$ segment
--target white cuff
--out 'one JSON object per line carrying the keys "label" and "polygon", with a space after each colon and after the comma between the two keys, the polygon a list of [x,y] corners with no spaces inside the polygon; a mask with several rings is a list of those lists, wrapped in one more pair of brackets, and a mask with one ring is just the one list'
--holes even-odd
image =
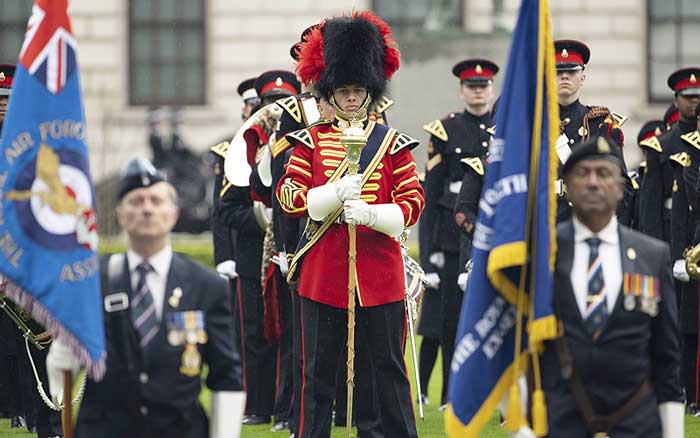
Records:
{"label": "white cuff", "polygon": [[318,221],[322,220],[329,214],[341,206],[341,202],[336,193],[336,183],[329,183],[310,189],[307,194],[307,204],[309,217],[313,220]]}
{"label": "white cuff", "polygon": [[665,402],[659,404],[659,411],[662,427],[662,438],[682,438],[684,435],[684,404],[680,402]]}
{"label": "white cuff", "polygon": [[243,414],[245,406],[246,394],[241,391],[217,391],[211,393],[210,438],[239,438],[240,434]]}
{"label": "white cuff", "polygon": [[374,209],[375,217],[376,218],[373,224],[369,226],[373,229],[393,237],[397,237],[402,233],[405,226],[403,213],[400,207],[397,204],[389,203],[387,204],[377,204],[369,206]]}

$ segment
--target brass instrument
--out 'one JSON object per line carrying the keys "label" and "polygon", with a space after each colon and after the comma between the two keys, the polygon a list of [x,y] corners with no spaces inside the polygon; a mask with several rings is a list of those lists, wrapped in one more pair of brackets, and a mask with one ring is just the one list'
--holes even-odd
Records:
{"label": "brass instrument", "polygon": [[696,280],[700,279],[700,242],[694,246],[688,248],[684,251],[683,255],[686,265],[686,270],[691,280]]}

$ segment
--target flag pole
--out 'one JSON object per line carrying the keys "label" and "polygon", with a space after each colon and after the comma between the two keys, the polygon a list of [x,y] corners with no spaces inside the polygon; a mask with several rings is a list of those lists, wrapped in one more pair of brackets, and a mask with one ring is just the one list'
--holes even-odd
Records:
{"label": "flag pole", "polygon": [[63,390],[63,399],[62,422],[63,438],[73,438],[72,419],[72,405],[71,401],[72,397],[72,387],[73,385],[72,372],[69,370],[64,371]]}

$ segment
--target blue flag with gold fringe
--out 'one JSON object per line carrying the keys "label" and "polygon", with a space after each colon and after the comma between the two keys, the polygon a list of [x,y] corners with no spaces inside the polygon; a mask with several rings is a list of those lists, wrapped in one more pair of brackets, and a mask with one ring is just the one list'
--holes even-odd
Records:
{"label": "blue flag with gold fringe", "polygon": [[[463,302],[452,362],[448,396],[450,405],[446,414],[446,426],[449,437],[478,436],[509,388],[510,394],[506,419],[508,430],[516,430],[525,424],[520,404],[516,381],[526,368],[528,347],[557,336],[557,326],[552,307],[552,283],[556,248],[555,221],[556,206],[554,186],[557,170],[557,161],[554,145],[560,128],[555,83],[554,52],[547,0],[523,0],[512,39],[508,64],[496,117],[496,132],[490,146],[486,173],[472,245],[473,266]],[[533,410],[535,432],[540,436],[547,431],[542,393],[536,387]]]}
{"label": "blue flag with gold fringe", "polygon": [[77,61],[77,43],[71,29],[66,0],[36,0],[31,15],[17,65],[6,118],[3,124],[0,161],[0,274],[6,280],[4,293],[28,312],[53,335],[69,345],[91,377],[97,380],[104,374],[106,353],[97,254],[97,232],[94,191],[90,174],[84,117]]}

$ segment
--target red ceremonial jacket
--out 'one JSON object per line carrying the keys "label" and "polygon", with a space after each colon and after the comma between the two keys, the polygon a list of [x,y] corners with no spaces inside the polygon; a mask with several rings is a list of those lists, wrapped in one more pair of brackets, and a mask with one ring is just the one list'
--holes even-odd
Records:
{"label": "red ceremonial jacket", "polygon": [[[286,166],[286,171],[276,189],[276,195],[284,212],[289,215],[299,217],[307,215],[307,192],[312,188],[325,184],[345,157],[344,147],[340,143],[342,129],[329,122],[323,122],[306,129],[290,134],[286,137],[295,148]],[[368,137],[374,129],[387,130],[384,139],[390,143],[380,162],[363,187],[360,199],[370,204],[396,203],[403,211],[405,227],[415,225],[424,206],[424,196],[410,149],[418,144],[416,140],[369,120],[364,128]],[[399,243],[394,238],[365,226],[357,226],[357,297],[361,306],[375,306],[399,301],[404,298],[404,267]],[[334,223],[318,241],[306,253],[299,269],[298,290],[300,295],[318,302],[340,308],[347,308],[348,269],[348,226],[343,223]]]}

